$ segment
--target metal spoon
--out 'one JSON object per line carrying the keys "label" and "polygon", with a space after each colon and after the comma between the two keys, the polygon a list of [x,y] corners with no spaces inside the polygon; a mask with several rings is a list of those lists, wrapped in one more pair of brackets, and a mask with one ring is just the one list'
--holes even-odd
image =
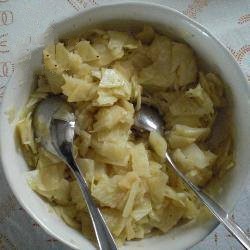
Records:
{"label": "metal spoon", "polygon": [[[235,222],[231,220],[228,213],[218,204],[206,194],[198,187],[191,182],[178,168],[173,161],[167,151],[165,157],[166,161],[169,163],[176,173],[182,180],[197,196],[200,200],[212,213],[225,227],[246,249],[250,249],[250,238],[246,234]],[[135,129],[147,131],[157,131],[162,134],[163,133],[164,123],[162,118],[158,111],[154,108],[143,103],[141,109],[136,113],[135,118]]]}
{"label": "metal spoon", "polygon": [[73,144],[75,125],[75,117],[69,105],[59,97],[49,97],[39,103],[33,115],[33,125],[35,130],[35,134],[43,147],[53,154],[60,158],[71,170],[75,176],[81,189],[84,198],[91,218],[98,243],[100,250],[117,250],[115,242],[106,224],[100,211],[96,206],[92,198],[86,182],[73,156]]}

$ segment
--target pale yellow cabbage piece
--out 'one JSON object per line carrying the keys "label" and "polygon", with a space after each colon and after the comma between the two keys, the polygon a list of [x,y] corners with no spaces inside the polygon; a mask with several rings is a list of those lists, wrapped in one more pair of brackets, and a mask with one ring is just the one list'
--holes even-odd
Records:
{"label": "pale yellow cabbage piece", "polygon": [[129,217],[131,213],[132,212],[136,197],[140,190],[139,183],[140,182],[136,181],[132,184],[129,194],[129,195],[124,208],[123,211],[122,216],[125,217]]}
{"label": "pale yellow cabbage piece", "polygon": [[191,144],[181,149],[176,149],[173,154],[173,157],[176,162],[181,165],[184,170],[190,170],[194,168],[202,169],[207,167],[214,163],[216,159],[216,155],[209,151],[203,151],[194,143]]}
{"label": "pale yellow cabbage piece", "polygon": [[131,95],[131,83],[126,80],[127,79],[117,71],[113,69],[105,69],[102,75],[102,77],[100,81],[99,88],[103,88],[104,89],[108,88],[113,95],[113,96],[122,98],[129,99]]}
{"label": "pale yellow cabbage piece", "polygon": [[69,203],[70,191],[70,186],[69,182],[65,179],[61,177],[62,176],[57,174],[60,173],[59,168],[62,168],[61,164],[57,164],[59,165],[52,165],[47,168],[46,169],[46,173],[42,172],[41,173],[41,168],[37,174],[37,177],[33,179],[30,183],[31,188],[39,194],[44,197],[51,201],[55,201],[58,204],[65,205]]}
{"label": "pale yellow cabbage piece", "polygon": [[103,69],[102,72],[102,76],[100,80],[99,86],[97,90],[97,98],[94,100],[93,105],[96,106],[111,106],[120,99],[130,99],[132,90],[132,84],[120,73],[116,70],[112,69]]}
{"label": "pale yellow cabbage piece", "polygon": [[123,200],[127,193],[128,192],[125,192],[121,189],[120,188],[118,184],[122,177],[120,176],[115,176],[110,178],[106,177],[99,180],[98,183],[93,185],[92,190],[92,194],[93,196],[98,202],[101,206],[113,208],[117,208]]}
{"label": "pale yellow cabbage piece", "polygon": [[137,173],[138,176],[149,177],[150,175],[149,162],[147,152],[143,143],[141,143],[137,145],[133,145],[133,146],[131,149],[131,156],[132,166],[133,170]]}
{"label": "pale yellow cabbage piece", "polygon": [[95,67],[91,69],[91,75],[96,78],[100,80],[102,77],[102,72],[99,68]]}
{"label": "pale yellow cabbage piece", "polygon": [[98,59],[99,59],[99,54],[91,45],[89,41],[83,40],[82,41],[81,41],[75,46],[75,50],[81,57],[83,61],[83,62],[87,62],[94,61]]}
{"label": "pale yellow cabbage piece", "polygon": [[[68,55],[69,67],[71,71],[75,74],[79,72],[81,70],[87,72],[88,72],[88,67],[87,67],[88,65],[83,63],[82,59],[78,54],[74,53],[71,53],[71,51]],[[87,68],[84,70],[84,67],[82,67],[83,65]]]}
{"label": "pale yellow cabbage piece", "polygon": [[16,126],[16,130],[18,134],[20,141],[21,144],[26,147],[26,149],[30,148],[33,153],[36,153],[37,151],[37,146],[35,143],[33,131],[32,124],[32,120],[31,113],[23,119],[18,122]]}
{"label": "pale yellow cabbage piece", "polygon": [[216,75],[212,73],[207,73],[209,74],[205,75],[201,72],[199,74],[199,81],[203,89],[204,89],[211,99],[215,107],[222,107],[226,105],[226,101],[224,88],[224,84],[220,78]]}
{"label": "pale yellow cabbage piece", "polygon": [[51,45],[47,46],[43,52],[44,62],[45,69],[52,70],[50,71],[54,71],[57,73],[61,73],[65,70],[68,70],[69,68],[69,62],[68,58],[69,52],[64,46],[62,43],[59,43],[55,45]]}
{"label": "pale yellow cabbage piece", "polygon": [[[108,47],[108,41],[103,38],[97,38],[99,39],[95,39],[94,43],[92,45],[93,47],[97,52],[99,56],[99,59],[96,61],[91,62],[91,65],[95,66],[100,67],[106,66],[113,62],[113,61],[117,59],[116,57],[117,56],[112,54],[112,49],[111,51]],[[117,57],[120,58],[120,55]]]}
{"label": "pale yellow cabbage piece", "polygon": [[142,43],[149,44],[152,42],[155,37],[155,33],[154,29],[150,26],[148,25],[144,25],[143,30],[136,35],[136,38],[139,39]]}
{"label": "pale yellow cabbage piece", "polygon": [[123,48],[123,47],[129,49],[136,49],[138,46],[139,42],[126,32],[112,31],[108,31],[109,38],[110,38],[108,46],[111,50]]}
{"label": "pale yellow cabbage piece", "polygon": [[[71,68],[71,72],[73,73],[74,77],[79,78],[90,79],[91,82],[93,80],[91,79],[93,67],[86,63],[82,63],[78,62],[80,58],[75,58],[76,60],[70,64]],[[79,57],[77,54],[74,54],[74,57],[78,56]],[[71,54],[73,54],[72,52]]]}
{"label": "pale yellow cabbage piece", "polygon": [[108,163],[121,166],[127,166],[129,158],[128,150],[129,150],[127,142],[129,135],[129,129],[127,125],[117,125],[111,130],[103,130],[93,135],[92,143],[92,147],[94,150],[99,156],[99,160],[105,163]]}
{"label": "pale yellow cabbage piece", "polygon": [[80,131],[79,138],[80,140],[78,145],[77,145],[80,156],[84,157],[86,154],[91,144],[91,134],[90,134],[87,132],[83,130],[84,131]]}
{"label": "pale yellow cabbage piece", "polygon": [[133,171],[132,172],[128,172],[126,173],[118,184],[120,188],[127,189],[131,189],[133,183],[140,180],[139,176]]}
{"label": "pale yellow cabbage piece", "polygon": [[127,33],[125,32],[111,31],[106,32],[108,33],[109,38],[108,47],[111,51],[112,55],[117,59],[122,58],[124,55],[124,48],[131,49],[136,49],[138,46],[138,41],[136,40],[131,36]]}
{"label": "pale yellow cabbage piece", "polygon": [[92,67],[87,64],[83,62],[82,58],[79,55],[72,52],[68,51],[62,43],[58,43],[57,45],[53,46],[48,46],[44,51],[44,59],[45,71],[45,75],[51,88],[51,91],[56,94],[61,93],[61,87],[65,81],[63,75],[67,71],[72,71],[76,76],[81,77],[87,76],[91,71]]}
{"label": "pale yellow cabbage piece", "polygon": [[200,140],[205,139],[210,132],[210,128],[194,128],[183,125],[176,124],[178,125],[175,125],[172,131],[181,136],[187,137],[191,137],[196,139],[194,140]]}
{"label": "pale yellow cabbage piece", "polygon": [[66,206],[68,207],[62,206],[55,206],[54,208],[56,212],[65,222],[66,223],[73,228],[77,229],[78,231],[81,227],[81,224],[78,222],[77,222],[75,218],[76,218],[77,212],[74,206]]}
{"label": "pale yellow cabbage piece", "polygon": [[153,87],[157,87],[163,89],[170,88],[168,87],[184,86],[195,81],[197,72],[197,67],[194,54],[192,50],[187,45],[179,43],[173,43],[170,39],[165,36],[161,36],[157,35],[152,43],[149,48],[148,52],[148,56],[153,62],[153,64],[149,66],[144,68],[140,73],[140,83],[146,86]]}
{"label": "pale yellow cabbage piece", "polygon": [[126,238],[127,240],[136,239],[140,239],[144,238],[144,230],[143,226],[139,225],[141,224],[136,224],[136,222],[132,219],[134,218],[129,218],[127,223],[126,226],[125,233],[126,231]]}
{"label": "pale yellow cabbage piece", "polygon": [[154,151],[162,158],[164,158],[167,150],[167,144],[165,139],[161,136],[159,132],[153,131],[154,132],[150,132],[149,138],[149,142]]}
{"label": "pale yellow cabbage piece", "polygon": [[201,117],[197,115],[176,115],[176,116],[169,113],[165,118],[167,124],[169,128],[171,128],[177,124],[185,125],[191,127],[199,127],[210,126],[210,125],[213,121],[214,116],[210,117],[211,116],[206,117],[206,115],[203,122],[203,116]]}
{"label": "pale yellow cabbage piece", "polygon": [[90,102],[83,102],[76,108],[75,113],[76,118],[77,122],[77,128],[76,128],[79,135],[81,132],[81,131],[85,130],[86,132],[92,128],[93,120],[94,122],[94,117],[95,107],[92,106]]}
{"label": "pale yellow cabbage piece", "polygon": [[186,173],[187,178],[189,178],[194,184],[202,187],[206,185],[208,181],[212,178],[213,173],[210,167],[209,168],[197,169],[190,170],[190,171]]}
{"label": "pale yellow cabbage piece", "polygon": [[87,212],[81,211],[81,212],[77,214],[77,219],[81,224],[81,231],[84,236],[89,240],[93,242],[94,240],[95,242],[95,236],[93,232],[92,223],[91,218],[90,220],[89,213]]}
{"label": "pale yellow cabbage piece", "polygon": [[115,143],[119,146],[123,146],[127,145],[130,133],[131,133],[129,128],[131,128],[126,124],[118,124],[115,126],[111,128],[113,129],[104,129],[95,133],[92,134],[92,143],[99,142],[108,142]]}
{"label": "pale yellow cabbage piece", "polygon": [[[117,143],[113,142],[93,142],[92,146],[95,151],[97,154],[96,158],[100,161],[104,163],[117,165],[126,167],[128,163],[130,156],[128,155],[128,151],[129,149],[127,145],[118,145]],[[99,158],[98,156],[99,154]]]}
{"label": "pale yellow cabbage piece", "polygon": [[44,73],[50,87],[51,92],[54,94],[60,94],[62,91],[61,87],[65,82],[64,78],[62,74],[63,73],[59,73],[49,70],[47,70],[45,69]]}
{"label": "pale yellow cabbage piece", "polygon": [[66,205],[69,203],[70,183],[64,177],[65,172],[65,168],[64,164],[58,158],[44,150],[40,148],[39,155],[37,163],[37,170],[34,170],[34,174],[33,178],[29,182],[31,188],[39,194],[51,201],[55,202],[61,205]]}
{"label": "pale yellow cabbage piece", "polygon": [[213,104],[211,100],[204,90],[202,89],[200,85],[197,86],[197,87],[193,89],[189,89],[185,94],[180,96],[177,100],[172,103],[169,108],[171,113],[174,115],[179,116],[189,116],[187,115],[194,116],[202,116],[212,114],[214,113]]}
{"label": "pale yellow cabbage piece", "polygon": [[130,62],[133,66],[135,70],[134,74],[137,75],[138,75],[138,71],[139,72],[144,68],[150,66],[152,64],[152,60],[148,57],[147,52],[148,50],[146,46],[143,46],[137,50],[132,52],[130,56],[128,56],[128,62]]}
{"label": "pale yellow cabbage piece", "polygon": [[169,62],[170,64],[166,65],[166,70],[171,65],[171,58],[172,40],[168,38],[169,37],[156,35],[155,39],[154,39],[152,44],[149,47],[147,54],[150,59],[154,62],[160,63],[161,62]]}
{"label": "pale yellow cabbage piece", "polygon": [[117,71],[128,81],[130,81],[133,74],[135,74],[135,69],[131,61],[129,60],[118,60],[120,61],[116,61],[113,65],[113,68]]}
{"label": "pale yellow cabbage piece", "polygon": [[180,205],[184,207],[186,206],[186,201],[188,200],[188,196],[184,193],[177,192],[171,187],[167,185],[166,184],[165,191],[165,195],[166,197],[175,201]]}
{"label": "pale yellow cabbage piece", "polygon": [[55,45],[51,45],[47,46],[43,52],[44,65],[45,71],[45,75],[47,79],[53,93],[56,94],[61,93],[61,89],[60,88],[62,84],[63,86],[64,80],[62,76],[64,72],[64,71],[69,69],[69,53],[62,43],[59,43]]}
{"label": "pale yellow cabbage piece", "polygon": [[105,129],[111,129],[119,123],[123,124],[127,124],[131,126],[133,123],[133,116],[132,118],[133,112],[132,114],[124,109],[124,108],[118,105],[115,105],[109,108],[103,108],[99,109],[99,110],[95,117],[96,121],[93,125],[93,127],[95,131],[99,131]]}
{"label": "pale yellow cabbage piece", "polygon": [[[191,137],[187,137],[176,134],[175,131],[171,131],[169,135],[168,140],[170,147],[174,149],[177,148],[185,147],[186,146],[193,143],[194,141],[195,143],[195,138]],[[185,126],[184,124],[183,126]]]}
{"label": "pale yellow cabbage piece", "polygon": [[85,210],[87,211],[86,205],[83,199],[82,194],[82,193],[78,184],[77,181],[72,181],[70,184],[70,193],[71,203],[74,204],[76,210],[80,211],[81,210]]}
{"label": "pale yellow cabbage piece", "polygon": [[198,128],[186,126],[187,125],[176,124],[170,132],[168,136],[168,141],[172,149],[173,148],[179,148],[184,147],[188,145],[194,143],[192,142],[203,140],[207,138],[207,137],[210,133],[210,128]]}
{"label": "pale yellow cabbage piece", "polygon": [[133,217],[135,221],[139,221],[140,220],[144,217],[148,215],[152,210],[152,207],[151,202],[149,198],[145,198],[142,204],[141,202],[139,205],[135,206],[132,212],[132,217]]}
{"label": "pale yellow cabbage piece", "polygon": [[155,215],[155,219],[154,217],[150,217],[150,224],[162,231],[166,233],[168,231],[177,224],[180,219],[184,213],[185,209],[183,207],[175,206],[174,205],[170,203],[168,206],[160,208],[161,209],[154,210]]}
{"label": "pale yellow cabbage piece", "polygon": [[191,200],[193,199],[186,199],[185,202],[185,210],[183,216],[183,217],[188,219],[191,220],[196,218],[200,215],[201,211],[200,207],[199,206],[195,200],[196,199]]}
{"label": "pale yellow cabbage piece", "polygon": [[75,102],[92,100],[96,93],[97,88],[95,84],[89,82],[84,79],[73,78],[73,77],[67,75],[63,75],[65,82],[65,84],[61,87],[62,89],[63,94],[67,96],[68,98],[68,102]]}
{"label": "pale yellow cabbage piece", "polygon": [[97,98],[93,103],[94,106],[111,106],[115,103],[117,102],[118,98],[115,96],[113,96],[112,90],[108,89],[100,89],[100,87],[97,91],[98,98],[97,96]]}
{"label": "pale yellow cabbage piece", "polygon": [[[117,121],[120,123],[113,124],[109,122],[112,120],[106,120],[107,116],[103,116],[106,121],[103,125],[112,125],[111,130],[106,126],[103,127],[102,130],[97,132],[93,134],[92,147],[98,155],[102,157],[98,159],[103,162],[121,166],[127,166],[130,157],[128,153],[129,147],[127,142],[130,132],[130,125],[128,124],[121,123],[121,121]],[[125,117],[124,123],[130,116]]]}
{"label": "pale yellow cabbage piece", "polygon": [[107,208],[103,208],[105,209],[102,209],[103,214],[106,222],[113,233],[116,237],[120,236],[120,235],[124,229],[126,225],[127,219],[122,216],[122,212],[116,209]]}
{"label": "pale yellow cabbage piece", "polygon": [[174,42],[172,46],[172,66],[171,71],[174,71],[176,74],[175,84],[178,86],[183,86],[196,80],[197,69],[197,65],[194,53],[191,48],[187,45],[182,43],[178,43]]}
{"label": "pale yellow cabbage piece", "polygon": [[157,163],[152,161],[150,161],[150,176],[147,180],[149,191],[151,197],[151,201],[158,206],[162,206],[163,204],[164,198],[166,195],[166,187],[168,180],[169,179],[167,174],[162,171],[161,171],[160,167],[162,166]]}
{"label": "pale yellow cabbage piece", "polygon": [[148,56],[153,62],[153,64],[149,65],[149,66],[142,69],[139,75],[139,83],[144,84],[142,85],[156,86],[161,88],[165,88],[168,87],[174,83],[174,79],[175,77],[174,73],[170,72],[171,70],[171,51],[172,47],[171,40],[164,36],[157,36],[154,40],[152,44],[150,46],[148,52]]}
{"label": "pale yellow cabbage piece", "polygon": [[79,158],[78,157],[77,162],[80,168],[82,173],[85,177],[88,182],[91,183],[92,183],[92,182],[95,177],[95,164],[94,160],[85,158]]}

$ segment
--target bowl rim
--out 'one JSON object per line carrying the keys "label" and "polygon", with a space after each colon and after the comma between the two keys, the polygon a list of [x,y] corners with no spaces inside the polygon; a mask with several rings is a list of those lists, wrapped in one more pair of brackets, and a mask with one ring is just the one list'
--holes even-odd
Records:
{"label": "bowl rim", "polygon": [[[87,12],[91,12],[99,9],[106,8],[129,6],[131,7],[136,6],[145,6],[149,7],[156,8],[174,13],[180,18],[184,20],[188,21],[188,23],[194,25],[195,29],[199,29],[207,35],[229,56],[238,72],[242,75],[241,76],[248,88],[248,102],[250,99],[250,87],[246,76],[243,72],[236,60],[230,52],[228,48],[221,42],[206,28],[201,24],[173,8],[159,3],[154,3],[147,1],[142,2],[137,0],[133,1],[130,0],[125,2],[118,2],[93,6],[87,9],[85,9],[73,16],[78,16],[82,15]],[[40,224],[42,229],[47,233],[53,237],[57,239],[62,243],[74,249],[79,249],[71,242],[63,239],[59,236],[52,230],[46,226],[46,224],[39,220],[34,212],[23,202],[20,194],[17,190],[12,183],[10,174],[6,170],[8,166],[8,162],[3,159],[4,147],[4,141],[1,135],[4,133],[3,122],[2,122],[6,117],[5,109],[4,109],[7,97],[6,93],[10,91],[9,84],[7,83],[3,98],[2,100],[0,116],[0,160],[4,175],[12,192],[19,203],[27,213],[30,217]],[[203,233],[203,236],[196,240],[188,246],[189,249],[204,239],[220,224],[219,221],[212,219],[213,223],[207,231]],[[238,196],[229,212],[233,210],[238,201],[241,196]],[[246,184],[246,180],[241,186],[241,191],[245,188]],[[65,20],[72,18],[73,17],[67,17]],[[13,76],[12,75],[8,82],[10,82]],[[63,20],[61,20],[55,23],[57,24]]]}

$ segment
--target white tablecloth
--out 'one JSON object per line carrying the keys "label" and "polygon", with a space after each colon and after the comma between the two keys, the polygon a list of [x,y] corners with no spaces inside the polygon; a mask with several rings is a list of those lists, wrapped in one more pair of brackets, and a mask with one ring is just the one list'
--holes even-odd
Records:
{"label": "white tablecloth", "polygon": [[[67,17],[80,12],[85,8],[89,8],[94,5],[98,5],[116,2],[112,0],[15,0],[0,0],[0,102],[4,91],[4,88],[15,70],[15,59],[18,54],[23,53],[24,55],[36,45],[43,32],[52,24]],[[154,2],[170,6],[180,11],[204,25],[230,49],[250,81],[250,0],[152,0],[149,2]],[[26,213],[20,206],[11,192],[0,168],[0,249],[7,249],[42,250],[47,249],[52,250],[66,250],[68,248],[45,233]],[[219,226],[216,230],[211,233],[207,238],[192,248],[194,250],[203,249],[201,250],[216,249],[227,250],[241,249],[241,247],[223,227]],[[250,232],[250,185],[249,183],[234,211],[234,217],[249,234]]]}

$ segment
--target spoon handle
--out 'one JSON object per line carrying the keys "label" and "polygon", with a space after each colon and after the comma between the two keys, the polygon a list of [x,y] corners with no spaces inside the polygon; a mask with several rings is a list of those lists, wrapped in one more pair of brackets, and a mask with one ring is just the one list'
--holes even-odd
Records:
{"label": "spoon handle", "polygon": [[166,158],[168,162],[173,168],[179,177],[184,181],[186,185],[190,187],[192,190],[202,202],[210,211],[225,227],[246,249],[250,250],[250,239],[247,235],[235,222],[231,220],[227,212],[217,203],[206,194],[199,188],[190,181],[178,168],[175,164],[170,157],[168,153],[165,154]]}
{"label": "spoon handle", "polygon": [[66,162],[73,172],[77,180],[80,187],[88,209],[93,225],[96,237],[98,242],[99,248],[101,250],[117,250],[117,248],[114,240],[110,231],[109,230],[107,225],[100,211],[96,206],[92,198],[88,187],[86,181],[82,175],[80,170],[73,157],[72,151],[71,153],[70,153],[66,155],[64,153],[64,158]]}
{"label": "spoon handle", "polygon": [[73,141],[75,125],[75,122],[70,122],[60,119],[53,118],[51,122],[50,128],[52,144],[56,154],[60,158],[67,164],[75,176],[81,189],[84,198],[90,215],[99,247],[100,250],[117,250],[116,244],[100,211],[93,200],[86,181],[81,173],[80,169],[74,159],[73,154]]}

